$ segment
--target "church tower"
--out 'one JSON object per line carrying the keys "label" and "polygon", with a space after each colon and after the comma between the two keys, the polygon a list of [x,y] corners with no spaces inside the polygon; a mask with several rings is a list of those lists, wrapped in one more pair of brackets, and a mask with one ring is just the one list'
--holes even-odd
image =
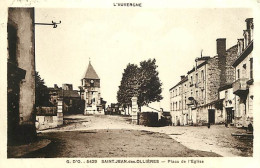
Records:
{"label": "church tower", "polygon": [[85,107],[84,114],[104,114],[102,107],[101,101],[100,84],[100,78],[99,78],[90,61],[89,60],[89,64],[87,70],[83,79],[81,80],[82,84],[82,88],[84,89],[84,93]]}

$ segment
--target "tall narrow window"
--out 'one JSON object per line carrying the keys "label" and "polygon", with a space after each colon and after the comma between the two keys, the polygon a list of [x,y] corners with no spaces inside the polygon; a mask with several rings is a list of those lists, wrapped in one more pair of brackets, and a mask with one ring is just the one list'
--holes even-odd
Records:
{"label": "tall narrow window", "polygon": [[253,79],[253,58],[250,58],[250,79]]}
{"label": "tall narrow window", "polygon": [[204,81],[204,71],[202,69],[201,74],[201,80]]}
{"label": "tall narrow window", "polygon": [[237,72],[237,79],[240,79],[240,69],[238,69]]}
{"label": "tall narrow window", "polygon": [[184,104],[186,110],[186,105],[187,107],[186,102],[186,96],[184,100],[185,101]]}

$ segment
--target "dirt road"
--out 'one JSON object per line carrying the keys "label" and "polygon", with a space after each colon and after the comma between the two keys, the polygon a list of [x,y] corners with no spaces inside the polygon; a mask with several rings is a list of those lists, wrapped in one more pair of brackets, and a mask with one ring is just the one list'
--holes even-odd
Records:
{"label": "dirt road", "polygon": [[160,157],[197,156],[252,156],[252,141],[241,141],[231,136],[231,133],[239,131],[244,131],[236,128],[229,128],[219,125],[212,126],[209,130],[207,127],[175,127],[171,126],[163,127],[147,127],[130,124],[130,117],[114,116],[92,116],[74,115],[65,117],[65,125],[59,128],[46,130],[39,132],[39,137],[44,137],[52,140],[53,142],[45,151],[41,151],[33,155],[39,157],[146,157],[155,157],[162,156]]}

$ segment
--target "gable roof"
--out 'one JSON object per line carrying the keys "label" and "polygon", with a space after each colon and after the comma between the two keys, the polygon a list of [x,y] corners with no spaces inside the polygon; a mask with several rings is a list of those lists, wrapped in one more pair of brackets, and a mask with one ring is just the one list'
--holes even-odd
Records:
{"label": "gable roof", "polygon": [[83,78],[92,79],[100,79],[97,74],[90,62],[89,63],[87,70],[85,74],[85,77]]}
{"label": "gable roof", "polygon": [[174,86],[168,90],[170,91],[176,87],[177,86],[187,81],[188,81],[188,76],[185,76],[183,79]]}
{"label": "gable roof", "polygon": [[237,58],[233,63],[232,66],[235,67],[243,61],[253,50],[253,39],[248,45]]}

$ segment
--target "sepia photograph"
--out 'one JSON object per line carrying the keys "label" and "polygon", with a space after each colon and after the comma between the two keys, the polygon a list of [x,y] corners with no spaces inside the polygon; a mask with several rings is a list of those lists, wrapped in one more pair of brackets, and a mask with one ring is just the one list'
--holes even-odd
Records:
{"label": "sepia photograph", "polygon": [[188,8],[182,7],[148,8],[144,2],[120,2],[116,1],[107,7],[44,7],[35,5],[6,7],[6,22],[5,27],[7,54],[4,59],[6,67],[6,141],[6,160],[10,160],[52,159],[57,158],[62,159],[61,164],[77,166],[106,166],[113,163],[117,167],[124,164],[136,164],[151,165],[168,164],[167,166],[203,165],[210,158],[217,158],[254,159],[256,142],[257,116],[254,109],[257,103],[255,99],[257,82],[256,57],[254,45],[255,33],[255,9],[248,7],[199,7]]}

